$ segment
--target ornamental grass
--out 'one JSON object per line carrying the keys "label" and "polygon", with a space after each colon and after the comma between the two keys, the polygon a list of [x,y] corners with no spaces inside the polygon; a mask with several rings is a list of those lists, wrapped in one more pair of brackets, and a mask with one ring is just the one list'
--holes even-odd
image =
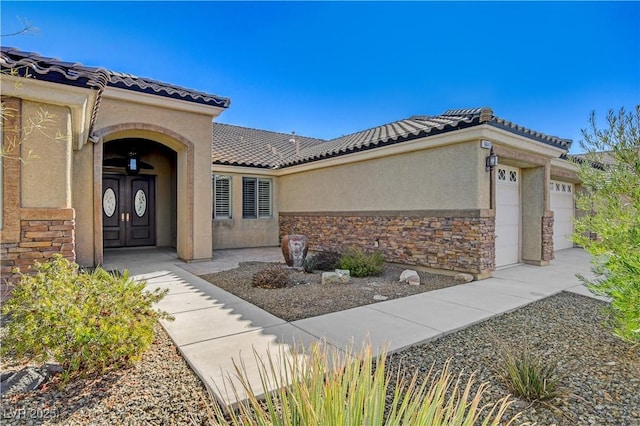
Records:
{"label": "ornamental grass", "polygon": [[519,414],[509,419],[503,419],[506,410],[514,402],[507,396],[492,403],[483,403],[483,397],[488,387],[487,382],[476,386],[473,375],[466,381],[451,372],[449,362],[438,372],[432,366],[427,375],[415,373],[408,378],[400,372],[393,376],[386,371],[386,350],[375,356],[370,345],[364,345],[359,352],[349,350],[345,353],[326,344],[316,343],[307,350],[296,348],[289,357],[282,350],[275,356],[262,357],[254,351],[261,383],[256,389],[249,383],[245,363],[234,364],[239,384],[234,385],[229,376],[224,386],[239,402],[235,409],[226,411],[217,404],[212,404],[210,411],[211,422],[215,424],[248,425],[339,425],[347,426],[404,425],[510,425],[518,418]]}

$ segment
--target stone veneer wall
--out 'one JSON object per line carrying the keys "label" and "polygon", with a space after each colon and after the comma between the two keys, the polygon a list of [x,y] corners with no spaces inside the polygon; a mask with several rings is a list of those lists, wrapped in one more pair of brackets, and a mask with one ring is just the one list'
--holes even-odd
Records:
{"label": "stone veneer wall", "polygon": [[438,211],[394,212],[370,212],[280,213],[280,235],[293,234],[302,234],[308,237],[310,250],[319,251],[340,251],[349,246],[356,246],[369,250],[376,250],[381,252],[386,260],[390,262],[419,265],[436,269],[473,273],[477,277],[487,277],[495,268],[495,218],[492,210],[463,210],[449,211]]}
{"label": "stone veneer wall", "polygon": [[75,261],[75,215],[73,209],[22,208],[19,211],[20,223],[19,239],[7,242],[4,238],[0,246],[2,285],[2,295],[6,294],[10,287],[10,280],[15,277],[12,269],[17,268],[26,273],[35,261],[43,262],[51,258],[58,253],[71,261]]}
{"label": "stone veneer wall", "polygon": [[549,261],[554,259],[553,232],[554,224],[554,218],[553,211],[548,211],[542,218],[542,261]]}

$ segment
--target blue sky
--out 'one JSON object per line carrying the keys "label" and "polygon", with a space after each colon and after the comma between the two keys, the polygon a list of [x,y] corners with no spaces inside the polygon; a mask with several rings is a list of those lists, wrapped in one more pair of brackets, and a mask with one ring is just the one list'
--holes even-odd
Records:
{"label": "blue sky", "polygon": [[134,74],[232,98],[231,107],[221,115],[218,121],[245,126],[330,139],[414,115],[436,115],[450,108],[492,107],[498,116],[539,131],[575,140],[572,152],[578,152],[578,140],[592,110],[602,118],[608,110],[640,104],[640,2],[534,2],[392,2],[13,2],[1,1],[1,34],[12,33],[26,21],[39,29],[33,34],[2,38],[2,44],[65,60]]}

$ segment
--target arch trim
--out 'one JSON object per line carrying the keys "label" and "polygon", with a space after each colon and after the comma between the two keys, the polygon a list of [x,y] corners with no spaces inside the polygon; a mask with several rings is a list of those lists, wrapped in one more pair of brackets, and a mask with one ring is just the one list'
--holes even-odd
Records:
{"label": "arch trim", "polygon": [[[102,167],[104,147],[104,143],[115,139],[109,137],[115,134],[122,133],[116,137],[141,136],[166,146],[177,152],[178,184],[178,191],[186,191],[187,203],[178,203],[177,251],[179,257],[188,260],[193,259],[194,239],[194,145],[190,140],[172,130],[151,124],[131,122],[108,126],[93,132],[92,138],[94,142],[94,178],[93,182],[94,196],[94,261],[97,266],[103,263],[103,230],[101,201],[102,203]],[[149,135],[127,135],[127,133],[135,133],[140,131],[153,133]],[[186,230],[180,226],[180,220],[186,221]],[[180,182],[180,175],[184,175],[184,182]],[[160,136],[154,139],[153,134]],[[181,166],[186,169],[181,172]],[[186,231],[186,235],[179,235]],[[172,147],[171,141],[175,143]]]}

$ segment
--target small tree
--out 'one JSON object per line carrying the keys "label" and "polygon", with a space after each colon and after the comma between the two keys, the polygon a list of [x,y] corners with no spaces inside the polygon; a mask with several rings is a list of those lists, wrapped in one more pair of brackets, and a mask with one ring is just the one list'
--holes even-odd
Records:
{"label": "small tree", "polygon": [[582,162],[578,162],[580,179],[584,190],[576,196],[576,205],[585,215],[575,220],[573,240],[593,256],[593,270],[597,276],[592,281],[580,276],[593,293],[610,297],[613,328],[615,334],[623,339],[633,343],[640,342],[640,105],[628,114],[622,107],[618,112],[610,111],[607,116],[608,128],[599,129],[594,112],[591,116],[589,128],[582,131],[584,140],[580,144],[586,153]]}

